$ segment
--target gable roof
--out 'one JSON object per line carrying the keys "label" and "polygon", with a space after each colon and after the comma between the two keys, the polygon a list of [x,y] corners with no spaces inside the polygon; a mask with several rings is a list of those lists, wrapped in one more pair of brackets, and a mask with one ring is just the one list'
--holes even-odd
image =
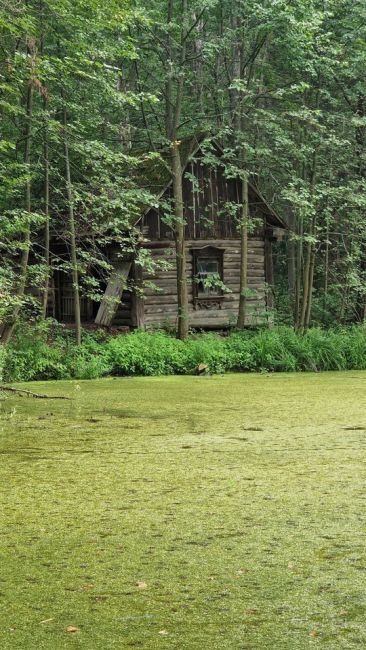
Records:
{"label": "gable roof", "polygon": [[[147,190],[158,199],[162,197],[172,184],[172,180],[169,167],[163,156],[150,156],[139,168],[138,179],[138,183],[141,188]],[[261,210],[265,216],[269,224],[282,229],[287,229],[287,224],[269,204],[259,190],[253,183],[249,182],[249,202],[261,203]],[[182,169],[185,170],[190,160],[194,158],[200,147],[204,139],[208,137],[206,133],[199,133],[183,138],[180,142],[180,150]],[[211,141],[221,156],[224,153],[220,145],[212,137]],[[140,218],[150,210],[147,205]]]}

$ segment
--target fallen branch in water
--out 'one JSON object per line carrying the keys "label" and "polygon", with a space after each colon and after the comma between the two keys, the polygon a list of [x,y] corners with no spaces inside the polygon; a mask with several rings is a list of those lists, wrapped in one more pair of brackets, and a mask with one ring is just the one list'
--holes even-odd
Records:
{"label": "fallen branch in water", "polygon": [[0,392],[3,391],[15,393],[21,395],[23,395],[40,399],[54,399],[67,400],[71,400],[72,398],[65,396],[52,396],[44,394],[35,393],[31,391],[23,389],[19,389],[6,386],[0,385]]}

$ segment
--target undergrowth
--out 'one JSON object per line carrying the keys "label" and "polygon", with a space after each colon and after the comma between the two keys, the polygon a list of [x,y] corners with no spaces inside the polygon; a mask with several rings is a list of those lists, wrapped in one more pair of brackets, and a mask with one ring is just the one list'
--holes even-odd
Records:
{"label": "undergrowth", "polygon": [[84,333],[82,345],[78,347],[73,342],[72,333],[59,327],[53,331],[44,327],[40,329],[23,330],[6,349],[0,349],[0,375],[6,381],[22,381],[75,378],[82,379],[93,379],[107,375],[146,376],[194,373],[199,364],[206,364],[210,373],[239,372],[264,372],[317,371],[356,369],[366,369],[366,330],[361,327],[338,330],[311,329],[304,334],[297,333],[289,327],[253,331],[233,332],[227,336],[211,333],[192,333],[184,343],[163,332],[148,332],[137,331],[127,335],[107,336],[102,332]]}

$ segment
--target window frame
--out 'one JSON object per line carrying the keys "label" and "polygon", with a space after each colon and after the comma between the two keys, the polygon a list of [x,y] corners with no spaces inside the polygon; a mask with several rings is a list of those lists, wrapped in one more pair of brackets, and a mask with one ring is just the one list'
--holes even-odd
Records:
{"label": "window frame", "polygon": [[218,262],[220,281],[224,283],[224,253],[225,249],[209,245],[204,247],[191,249],[192,257],[192,290],[193,304],[195,309],[200,308],[211,308],[216,305],[221,310],[221,303],[224,297],[224,292],[221,288],[217,294],[205,295],[199,293],[197,278],[198,274],[198,263],[200,259],[214,259]]}

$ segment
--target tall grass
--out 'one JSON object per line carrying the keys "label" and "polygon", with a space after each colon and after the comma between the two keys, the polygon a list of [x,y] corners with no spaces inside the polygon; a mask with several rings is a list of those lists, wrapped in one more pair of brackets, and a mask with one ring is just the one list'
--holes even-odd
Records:
{"label": "tall grass", "polygon": [[269,330],[234,332],[227,336],[210,333],[191,334],[184,343],[163,332],[148,333],[139,331],[126,335],[113,336],[84,334],[82,346],[76,347],[68,334],[52,336],[44,331],[22,332],[6,350],[0,350],[1,371],[6,381],[21,381],[68,378],[90,379],[108,375],[149,376],[193,373],[199,364],[207,364],[210,373],[237,372],[280,372],[341,370],[352,369],[366,369],[366,330],[360,326],[342,330],[323,330],[315,327],[302,335],[287,326]]}

